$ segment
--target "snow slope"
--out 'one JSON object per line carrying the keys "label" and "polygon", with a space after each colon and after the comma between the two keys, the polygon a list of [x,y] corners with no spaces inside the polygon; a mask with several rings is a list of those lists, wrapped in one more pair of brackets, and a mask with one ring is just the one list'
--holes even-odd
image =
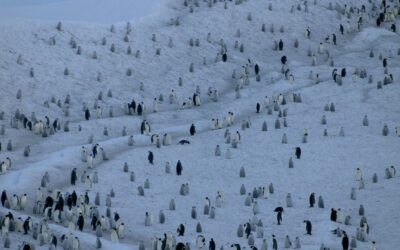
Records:
{"label": "snow slope", "polygon": [[6,21],[30,19],[35,20],[58,21],[91,22],[89,23],[105,23],[127,21],[137,21],[144,17],[151,15],[156,15],[157,11],[157,6],[161,5],[162,0],[147,0],[145,1],[131,0],[51,0],[0,0],[0,20]]}
{"label": "snow slope", "polygon": [[[147,2],[138,16],[130,11],[131,1],[120,0],[120,5],[104,1],[79,1],[79,11],[74,10],[77,0],[30,5],[7,4],[0,12],[5,21],[0,23],[0,112],[5,111],[5,119],[0,122],[6,129],[5,135],[0,135],[1,146],[0,159],[12,158],[12,168],[0,176],[0,190],[7,190],[8,196],[27,194],[30,200],[27,211],[11,211],[24,218],[31,215],[37,223],[43,216],[31,213],[37,189],[45,172],[51,175],[47,190],[60,189],[64,194],[76,190],[78,194],[85,194],[85,183],[70,186],[70,171],[77,167],[79,175],[98,173],[99,181],[88,193],[92,204],[97,192],[101,195],[100,214],[106,214],[105,198],[112,188],[115,192],[111,210],[120,214],[126,230],[120,245],[111,244],[109,231],[103,234],[102,242],[105,249],[132,249],[142,242],[150,249],[154,238],[170,230],[176,237],[176,228],[182,222],[186,227],[185,237],[177,237],[177,242],[190,242],[195,249],[196,225],[200,221],[207,244],[212,237],[219,248],[236,242],[248,248],[247,240],[236,236],[238,225],[254,219],[252,208],[244,205],[246,195],[239,195],[240,186],[244,184],[248,194],[256,187],[267,187],[272,182],[276,192],[257,199],[261,212],[255,216],[263,221],[264,237],[271,249],[273,233],[278,238],[279,250],[283,248],[285,235],[301,238],[302,249],[318,249],[322,243],[333,249],[341,249],[341,240],[330,231],[339,227],[354,237],[360,220],[358,209],[362,203],[370,228],[368,242],[358,242],[358,249],[368,249],[371,241],[375,239],[379,250],[393,250],[400,244],[398,237],[400,178],[384,179],[386,168],[393,165],[398,169],[400,142],[394,128],[400,125],[400,58],[398,54],[400,35],[389,30],[390,23],[384,23],[382,28],[375,27],[375,19],[364,14],[364,25],[359,33],[355,28],[357,18],[354,13],[350,19],[329,8],[329,1],[322,0],[308,4],[308,12],[297,10],[297,2],[249,0],[237,5],[230,1],[213,3],[211,7],[201,0],[199,8],[189,1],[193,13],[178,0],[155,4],[159,12],[138,22],[132,22],[132,30],[124,42],[127,22],[146,15],[153,3]],[[17,109],[30,119],[32,111],[41,121],[46,117],[70,122],[70,132],[59,131],[45,139],[23,128],[11,129],[10,122]],[[81,146],[92,148],[87,139],[91,136],[105,149],[109,160],[95,159],[94,170],[88,169],[81,159]],[[287,110],[287,127],[283,127],[283,119],[276,110],[270,116],[264,106],[259,114],[255,112],[256,103],[280,94],[286,95],[288,103],[279,107]],[[150,143],[150,136],[140,135],[140,124],[144,119],[150,122],[152,133],[172,135],[173,145],[158,148]],[[253,65],[249,67],[249,84],[240,89],[240,99],[235,92],[243,66],[250,62],[260,65],[260,81],[256,81]],[[216,208],[216,219],[203,215],[204,198],[209,197],[213,207],[218,190],[224,191],[224,202],[221,208]],[[84,232],[74,232],[81,240],[82,248],[94,249],[95,237],[87,217]],[[198,85],[201,90],[201,106],[178,110],[178,103],[193,95]],[[339,208],[351,217],[351,226],[329,221],[330,208]],[[145,103],[146,108],[143,117],[125,114],[126,104],[133,99]],[[223,119],[229,111],[235,114],[234,126],[211,130],[211,118]],[[233,135],[239,130],[242,138],[237,150],[224,142],[225,128]],[[325,208],[308,208],[308,197],[313,192],[324,198]],[[387,75],[392,74],[394,82],[377,90],[377,83],[385,77],[382,58],[388,59]],[[281,72],[280,58],[287,55],[289,68],[295,79],[292,84]],[[328,34],[337,34],[337,45],[323,43],[329,54],[318,52],[318,46]],[[331,71],[344,68],[348,71],[341,87],[332,80]],[[13,250],[23,241],[39,243],[19,233],[11,233]],[[365,78],[351,79],[355,69],[365,69],[373,78],[371,83]],[[358,166],[362,171],[366,188],[361,190],[353,174]],[[67,227],[50,221],[50,229],[58,235],[69,232]],[[277,225],[274,210],[278,206],[284,206],[283,225]],[[11,18],[30,11],[28,18],[38,19],[44,12],[45,20],[17,20]],[[209,86],[219,91],[219,100],[215,103],[207,94]],[[364,4],[370,8],[367,0],[335,2],[360,7]],[[156,113],[152,111],[153,100],[161,95],[165,98]],[[152,213],[155,223],[149,227],[144,226],[145,211]],[[305,219],[313,222],[313,236],[305,236]],[[222,42],[226,44],[228,60],[223,63],[219,54]],[[144,196],[139,196],[137,188],[144,185],[146,178],[151,183]],[[130,182],[130,173],[122,172],[125,161],[136,176],[135,182]],[[183,176],[175,176],[175,164],[180,159],[183,165]],[[178,194],[181,184],[189,183],[190,193],[185,196]],[[352,26],[343,35],[339,35],[338,26],[349,22]],[[295,206],[286,209],[285,197],[290,192]],[[83,109],[85,102],[93,117],[85,122]],[[97,120],[93,106],[97,102],[104,114]],[[158,212],[164,210],[167,219],[164,224],[158,223]],[[284,41],[283,51],[273,50],[274,41]],[[149,149],[155,154],[154,166],[148,163],[147,156]],[[290,98],[293,93],[301,94],[302,103],[295,103]],[[308,129],[308,143],[302,143],[301,133],[304,128]],[[324,112],[324,105],[334,103],[336,112]],[[302,149],[302,159],[295,159],[294,150],[299,145]],[[193,122],[196,126],[196,136],[189,136],[189,127]],[[357,189],[357,200],[349,199],[352,186]],[[168,98],[172,89],[176,92],[177,99],[171,104]],[[80,54],[70,45],[71,37],[81,48]],[[315,67],[307,53],[310,47],[317,61]],[[25,145],[32,147],[30,157],[23,157]],[[197,208],[198,217],[195,221],[190,215],[193,205]],[[127,144],[129,134],[134,136],[136,144],[132,147]],[[169,201],[175,199],[177,210],[169,211]],[[389,136],[381,136],[384,123],[388,125]],[[220,145],[222,156],[214,156],[215,145]],[[361,126],[364,115],[368,115],[369,127]],[[164,173],[166,161],[171,164],[171,174]],[[238,172],[243,165],[247,176],[241,179]],[[13,151],[6,151],[7,140],[12,140]],[[250,128],[242,129],[243,120],[252,122]],[[199,38],[199,46],[190,46],[190,40]],[[178,145],[181,139],[188,139],[191,145]],[[268,123],[268,131],[261,132],[263,121]],[[287,168],[290,156],[294,162],[294,169]],[[304,34],[308,26],[312,32],[309,40]],[[378,174],[378,183],[371,183],[374,172]],[[243,52],[234,46],[236,41],[244,46]],[[22,90],[22,99],[16,99],[17,89]],[[62,20],[62,31],[56,30],[57,22]],[[281,129],[274,128],[277,118],[281,123]],[[288,140],[287,144],[280,143],[285,133]],[[327,120],[327,125],[320,124],[323,114]],[[263,240],[257,238],[255,244],[259,248]],[[63,103],[69,93],[70,105]],[[346,136],[338,136],[342,126]],[[190,63],[194,63],[194,72],[189,71]],[[92,6],[98,6],[98,12],[91,11]],[[34,77],[30,77],[30,69],[34,68]],[[102,134],[106,126],[109,136]],[[230,160],[226,156],[228,148],[231,154]],[[375,57],[368,57],[372,48]],[[124,125],[127,136],[121,135]],[[62,74],[67,67],[70,75]],[[299,48],[293,47],[298,38]],[[0,215],[8,210],[1,207]],[[263,23],[267,31],[260,31]],[[325,128],[329,136],[322,136]],[[103,98],[96,101],[101,91]],[[49,249],[46,244],[38,249]],[[92,59],[95,50],[98,59]],[[335,67],[329,66],[332,58]],[[289,11],[294,3],[294,13]],[[129,46],[132,54],[126,54]],[[132,76],[126,75],[131,68]],[[180,76],[183,84],[178,86]],[[112,97],[106,95],[111,89]],[[101,72],[101,81],[96,80]],[[112,107],[113,116],[108,115]]]}

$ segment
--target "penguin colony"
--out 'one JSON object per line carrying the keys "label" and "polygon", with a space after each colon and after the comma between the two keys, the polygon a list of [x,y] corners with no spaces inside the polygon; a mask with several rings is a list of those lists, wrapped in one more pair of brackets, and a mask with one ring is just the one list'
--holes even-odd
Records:
{"label": "penguin colony", "polygon": [[[336,19],[337,26],[322,36],[317,26],[309,24],[304,27],[304,34],[291,41],[284,35],[289,28],[276,21],[267,24],[252,13],[246,13],[230,37],[220,37],[216,34],[208,33],[203,37],[189,39],[185,45],[169,36],[168,47],[187,46],[192,50],[207,51],[201,62],[191,62],[177,80],[177,86],[169,89],[160,86],[160,93],[149,93],[146,88],[149,83],[140,82],[132,95],[123,99],[115,97],[119,90],[103,88],[90,99],[77,98],[75,94],[61,93],[58,99],[53,95],[41,101],[44,106],[35,111],[21,104],[27,94],[18,89],[10,110],[0,111],[0,180],[6,184],[1,194],[0,225],[2,247],[27,250],[45,246],[49,248],[70,250],[103,248],[103,241],[139,245],[140,249],[164,250],[215,249],[239,250],[243,248],[259,249],[310,248],[310,241],[318,242],[319,249],[378,249],[386,243],[376,237],[377,228],[368,219],[373,216],[358,198],[367,196],[365,188],[376,189],[375,183],[389,183],[397,178],[395,162],[383,167],[380,173],[364,170],[361,162],[351,162],[355,173],[340,173],[336,178],[344,178],[352,185],[339,204],[335,204],[327,193],[319,193],[319,186],[309,191],[293,189],[289,192],[284,192],[287,186],[280,180],[262,176],[263,182],[259,181],[251,166],[239,166],[235,160],[243,149],[253,143],[246,138],[248,130],[259,130],[259,134],[271,133],[280,134],[273,147],[283,147],[287,157],[281,165],[296,174],[307,171],[308,145],[320,135],[325,140],[346,140],[347,134],[344,127],[335,120],[343,105],[330,97],[321,109],[316,120],[322,131],[311,131],[306,121],[303,127],[296,127],[297,135],[288,130],[296,122],[291,119],[291,110],[299,107],[306,111],[307,105],[315,100],[301,88],[325,84],[332,88],[343,88],[358,84],[376,84],[363,98],[364,102],[375,92],[396,84],[396,76],[393,65],[399,62],[400,51],[371,51],[361,60],[372,60],[383,73],[377,76],[364,67],[349,66],[336,54],[348,39],[372,27],[388,32],[397,33],[396,23],[400,14],[400,2],[380,0],[352,3],[348,1],[300,1],[276,8],[274,1],[240,0],[229,1],[213,0],[181,0],[178,7],[190,16],[202,11],[220,11],[240,13],[241,6],[262,6],[263,16],[277,11],[290,15],[315,15],[319,8],[326,8]],[[39,176],[33,188],[22,190],[10,180],[33,159],[40,163],[40,153],[35,148],[35,140],[59,139],[70,134],[85,136],[73,150],[74,159],[48,171],[42,171],[37,163],[34,174]],[[176,153],[171,156],[172,146],[185,153],[197,144],[196,138],[204,136],[208,133],[220,139],[210,150],[210,162],[229,161],[235,177],[229,185],[235,187],[236,192],[225,192],[231,188],[222,186],[216,191],[206,185],[212,174],[194,170],[199,167],[195,157],[188,158]],[[105,36],[98,38],[98,51],[90,52],[90,60],[99,60],[105,54],[125,54],[138,59],[150,56],[138,46],[135,53],[135,27],[128,22],[124,27],[111,25]],[[378,133],[399,145],[400,125],[388,119],[378,128],[379,122],[363,114],[358,124],[363,133]],[[194,83],[190,74],[198,74],[202,67],[213,63],[219,65],[229,79],[228,86]],[[206,120],[188,120],[179,125],[179,131],[161,127],[158,117],[174,112],[176,121],[180,121],[180,115],[201,111],[204,106],[218,110],[207,116]],[[88,53],[75,36],[68,37],[68,44],[58,45],[58,40],[66,38],[69,27],[59,22],[45,46],[69,46],[76,57]],[[246,55],[246,51],[255,45],[247,38],[259,33],[267,43],[261,49],[276,57],[274,68]],[[258,100],[245,100],[254,84],[281,84],[288,87],[281,92],[269,91],[260,94]],[[171,187],[162,194],[170,203],[163,204],[153,197],[160,184],[154,181],[156,175],[165,175]],[[161,57],[168,52],[156,46],[164,37],[155,33],[148,38],[156,47],[154,57]],[[222,100],[242,102],[248,112],[231,107],[219,107]],[[219,227],[222,219],[229,222],[229,228],[221,237],[209,233]],[[175,16],[168,21],[170,28],[181,29],[186,17]],[[292,60],[305,60],[309,61],[306,77]],[[39,79],[41,72],[39,66],[29,67],[28,78]],[[135,163],[119,158],[121,150],[135,154]],[[233,218],[224,216],[225,210],[244,210],[243,215]],[[66,85],[75,72],[66,66],[62,72]],[[15,63],[21,67],[30,63],[20,52]],[[123,75],[129,79],[136,75],[136,68],[128,67]],[[200,192],[205,194],[192,205],[187,198]],[[120,196],[132,197],[133,204],[121,204]],[[123,124],[114,125],[104,120],[120,117]],[[193,181],[193,173],[201,174],[202,187]],[[130,190],[120,190],[118,181],[130,183]],[[32,138],[31,143],[21,146],[21,135]],[[100,84],[107,81],[99,71],[94,78]],[[134,214],[128,210],[137,205],[142,213]],[[181,88],[192,88],[192,93],[185,97]],[[107,172],[118,175],[118,180],[107,179]],[[331,121],[337,124],[336,131],[329,130]],[[118,35],[122,35],[122,43],[113,43]],[[308,212],[301,214],[295,211],[301,206]],[[143,206],[144,202],[151,199],[153,206]],[[331,70],[317,71],[322,64]],[[301,78],[307,79],[308,85],[301,85]],[[330,240],[321,240],[328,231]],[[242,204],[232,204],[239,196]],[[64,175],[58,175],[56,169],[63,169]],[[118,147],[107,140],[118,140]],[[143,236],[149,229],[153,237]],[[279,77],[272,75],[272,70],[280,73]],[[147,99],[143,93],[153,96]]]}

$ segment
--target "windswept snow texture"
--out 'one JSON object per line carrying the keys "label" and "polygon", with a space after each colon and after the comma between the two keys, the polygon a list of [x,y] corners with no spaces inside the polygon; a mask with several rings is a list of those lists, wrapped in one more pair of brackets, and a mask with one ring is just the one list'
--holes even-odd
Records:
{"label": "windswept snow texture", "polygon": [[[37,190],[46,171],[50,178],[43,190],[45,197],[59,190],[66,200],[66,193],[75,190],[79,196],[87,192],[93,206],[96,193],[100,194],[99,216],[106,214],[106,198],[112,188],[116,194],[111,199],[111,217],[117,211],[126,227],[124,237],[119,239],[120,243],[111,243],[110,230],[105,230],[101,239],[103,249],[136,249],[142,242],[147,249],[153,249],[153,242],[169,230],[178,242],[188,243],[196,250],[196,237],[203,234],[207,244],[212,237],[218,248],[229,249],[234,242],[249,249],[247,238],[237,236],[238,225],[262,220],[263,235],[253,232],[256,247],[260,249],[264,238],[272,250],[272,234],[276,235],[279,249],[283,249],[286,235],[293,241],[298,235],[302,249],[320,249],[321,243],[333,250],[342,249],[341,238],[330,231],[339,228],[346,231],[349,238],[355,237],[360,224],[359,206],[363,204],[370,233],[365,241],[357,241],[357,249],[368,249],[374,240],[379,250],[395,250],[400,244],[400,177],[385,179],[385,169],[393,166],[400,170],[400,139],[395,128],[400,125],[400,35],[390,30],[392,23],[399,25],[399,18],[376,26],[376,15],[381,1],[372,0],[378,9],[374,12],[368,0],[309,0],[307,9],[303,2],[290,0],[205,1],[183,0],[150,1],[146,0],[114,0],[0,1],[0,112],[4,111],[4,119],[0,123],[6,130],[1,136],[0,160],[11,157],[12,167],[0,175],[0,192],[6,190],[9,199],[27,194],[28,204],[25,210],[0,208],[0,217],[9,211],[25,220],[29,215],[35,224],[44,219],[43,213],[33,214]],[[61,249],[60,235],[65,234],[79,237],[81,249],[95,249],[96,235],[90,226],[89,207],[86,206],[85,226],[82,232],[68,228],[66,212],[62,213],[62,224],[49,219],[49,234],[56,234]],[[60,119],[60,130],[46,137],[24,128],[22,122],[13,120],[17,110],[32,122],[32,113],[40,121]],[[11,249],[16,249],[25,241],[41,249],[49,249],[49,240],[41,247],[30,233],[10,232]],[[104,161],[100,151],[91,170],[81,159],[81,148],[85,146],[90,153],[93,144],[98,143],[109,159]],[[329,220],[331,208],[339,209],[350,218],[350,226]],[[158,147],[151,143],[151,134],[158,134],[161,141],[165,132],[172,136],[172,145]],[[146,106],[143,115],[127,114],[127,104],[133,100]],[[263,197],[252,199],[250,206],[244,206],[247,194],[260,187],[265,190]],[[209,198],[216,212],[215,220],[203,214],[205,196]],[[309,208],[309,195],[314,192],[317,201],[321,195],[326,208]],[[336,69],[347,68],[341,86],[332,79],[332,71]],[[242,138],[235,149],[223,136],[228,128],[233,141],[238,130]],[[90,188],[80,180],[82,175],[93,177],[96,172],[99,181]],[[201,106],[187,107],[198,85]],[[278,205],[284,208],[282,225],[277,225],[275,209]],[[150,135],[141,135],[140,126],[144,119],[151,125]],[[69,181],[72,168],[77,168],[78,180],[74,187]],[[361,27],[357,30],[358,10],[366,6]],[[138,187],[143,186],[148,178],[150,188],[139,197]],[[312,235],[306,235],[304,219],[312,222]],[[185,236],[177,236],[176,229],[181,222],[186,228]],[[221,129],[212,129],[212,118],[224,122]],[[182,175],[176,176],[175,166],[179,159],[183,164]],[[145,226],[145,212],[153,215],[153,225]],[[364,185],[362,189],[355,173],[358,167],[361,171]],[[187,183],[190,190],[187,195],[180,195],[180,187]],[[228,127],[225,117],[233,111],[234,123]],[[223,204],[217,208],[217,191],[223,192]],[[147,161],[148,150],[154,153],[154,166]],[[191,137],[188,130],[192,123],[196,126],[196,134]],[[158,216],[161,209],[167,219],[160,225]],[[273,49],[281,38],[283,43],[283,51]],[[295,147],[301,147],[302,157],[296,160]],[[290,192],[293,206],[287,208],[286,197]],[[175,199],[176,211],[168,210],[171,199]],[[89,109],[92,117],[86,122],[84,107]],[[30,145],[30,157],[24,157],[24,148]],[[192,220],[191,211],[195,205],[198,217]],[[301,102],[294,102],[293,94],[301,95]],[[133,146],[128,145],[128,138],[132,135],[135,142]],[[242,183],[246,189],[246,195],[239,195]],[[198,221],[202,227],[202,233],[195,233]],[[287,56],[286,66],[282,67],[281,56]],[[220,146],[221,156],[215,156],[215,147]],[[238,176],[242,166],[245,170],[245,178]],[[253,214],[255,201],[259,207],[259,213]],[[305,128],[309,132],[305,142],[302,137]],[[272,194],[267,191],[271,182],[275,190]],[[387,137],[382,135],[385,123],[388,129]],[[255,73],[255,63],[260,67],[259,77]],[[334,107],[334,112],[324,110],[326,105]],[[9,139],[13,147],[12,151],[6,150]],[[5,228],[0,243],[2,249],[5,239]],[[351,199],[351,188],[355,188],[355,200]],[[339,32],[339,24],[344,25],[344,35]],[[287,79],[281,71],[290,68]],[[266,95],[270,100],[269,107],[264,106]],[[367,114],[368,126],[363,126],[363,119]],[[377,184],[371,180],[375,172],[378,178]],[[261,131],[264,120],[267,124],[267,131]],[[260,112],[256,113],[256,102],[261,104]],[[69,122],[69,132],[64,131],[65,122]],[[305,35],[307,26],[311,32],[309,39]],[[337,38],[337,46],[332,41],[333,32]],[[226,48],[227,62],[221,60]],[[207,95],[217,89],[219,96]],[[188,140],[190,144],[178,144],[182,139]],[[154,112],[154,97],[159,108]],[[281,103],[280,93],[285,98],[286,104]],[[128,165],[128,172],[123,171],[125,161]],[[170,100],[172,89],[177,97]],[[103,111],[96,115],[96,105]],[[281,128],[274,128],[278,118]],[[167,161],[172,171],[166,173]],[[293,161],[293,168],[289,168],[290,157]],[[135,174],[135,180],[131,182],[131,172]],[[281,143],[286,134],[287,144]],[[327,124],[321,124],[324,115]]]}
{"label": "windswept snow texture", "polygon": [[100,23],[105,23],[127,21],[137,21],[144,17],[154,13],[157,4],[165,0],[0,0],[0,20],[33,19],[37,20],[66,21]]}

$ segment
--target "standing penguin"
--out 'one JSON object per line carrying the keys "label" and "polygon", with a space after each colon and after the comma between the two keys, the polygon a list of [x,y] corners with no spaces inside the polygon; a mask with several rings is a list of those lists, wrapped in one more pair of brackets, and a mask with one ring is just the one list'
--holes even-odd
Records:
{"label": "standing penguin", "polygon": [[183,168],[181,163],[179,159],[176,165],[176,173],[179,177],[181,175]]}
{"label": "standing penguin", "polygon": [[349,248],[349,239],[346,233],[346,232],[343,231],[342,244],[342,246],[343,250],[348,250]]}
{"label": "standing penguin", "polygon": [[362,173],[360,168],[357,168],[355,172],[355,177],[356,181],[361,181],[362,179]]}
{"label": "standing penguin", "polygon": [[31,223],[32,225],[31,219],[29,216],[24,222],[25,223],[23,223],[24,235],[28,234],[28,232],[31,228]]}
{"label": "standing penguin", "polygon": [[83,213],[80,213],[77,221],[77,225],[79,230],[82,231],[84,226],[84,218],[82,214]]}
{"label": "standing penguin", "polygon": [[153,101],[153,112],[157,112],[158,110],[158,103],[157,98],[154,98]]}
{"label": "standing penguin", "polygon": [[140,117],[141,116],[143,112],[143,108],[141,103],[140,102],[137,106],[137,113]]}
{"label": "standing penguin", "polygon": [[278,225],[281,225],[282,219],[282,214],[283,210],[279,210],[277,213],[277,219]]}
{"label": "standing penguin", "polygon": [[92,181],[89,175],[87,175],[85,181],[85,186],[87,191],[91,190],[92,186]]}
{"label": "standing penguin", "polygon": [[26,210],[25,209],[27,205],[28,199],[27,201],[27,196],[25,193],[20,199],[19,201],[20,205],[20,209],[22,210]]}
{"label": "standing penguin", "polygon": [[180,224],[177,230],[178,236],[184,236],[185,230],[185,226],[182,224]]}
{"label": "standing penguin", "polygon": [[376,242],[374,240],[373,242],[372,240],[370,249],[373,250],[377,250],[376,246]]}
{"label": "standing penguin", "polygon": [[76,168],[74,168],[71,172],[71,178],[70,182],[71,180],[71,185],[75,185],[77,178]]}
{"label": "standing penguin", "polygon": [[227,55],[228,54],[224,53],[222,55],[222,61],[225,62],[227,61]]}
{"label": "standing penguin", "polygon": [[337,42],[336,38],[336,35],[334,34],[332,34],[332,40],[334,45],[336,45],[336,40]]}
{"label": "standing penguin", "polygon": [[259,70],[259,65],[256,63],[254,67],[255,73],[257,76],[259,74],[260,68]]}
{"label": "standing penguin", "polygon": [[307,27],[305,34],[306,38],[310,38],[311,32],[309,27]]}
{"label": "standing penguin", "polygon": [[346,68],[343,68],[341,71],[341,77],[344,77],[342,78],[346,77]]}
{"label": "standing penguin", "polygon": [[309,201],[310,207],[313,207],[315,203],[315,193],[311,193],[310,198],[309,196]]}
{"label": "standing penguin", "polygon": [[95,144],[92,149],[92,154],[94,159],[95,158],[98,152],[98,150],[99,144]]}
{"label": "standing penguin", "polygon": [[295,152],[296,158],[299,159],[300,159],[301,155],[301,148],[300,147],[296,147]]}
{"label": "standing penguin", "polygon": [[149,163],[153,165],[154,156],[152,152],[150,151],[149,150],[148,159]]}
{"label": "standing penguin", "polygon": [[292,244],[292,243],[289,236],[287,235],[286,234],[284,246],[286,248],[291,248]]}
{"label": "standing penguin", "polygon": [[331,221],[332,221],[336,222],[337,218],[337,210],[336,210],[333,208],[331,208],[331,213],[330,217]]}
{"label": "standing penguin", "polygon": [[311,235],[312,235],[312,225],[310,221],[309,220],[305,220],[302,222],[306,223],[306,234]]}
{"label": "standing penguin", "polygon": [[259,102],[257,102],[256,107],[256,113],[259,113],[260,111],[261,106]]}
{"label": "standing penguin", "polygon": [[215,243],[212,237],[209,243],[209,250],[215,250],[216,246],[215,247]]}
{"label": "standing penguin", "polygon": [[275,235],[272,235],[273,239],[272,238],[273,242],[272,247],[273,250],[277,250],[278,248],[277,239],[276,241]]}
{"label": "standing penguin", "polygon": [[85,112],[85,119],[88,120],[90,119],[90,113],[89,109],[86,109]]}
{"label": "standing penguin", "polygon": [[7,197],[6,190],[3,190],[1,196],[1,203],[4,208],[5,202],[7,199]]}
{"label": "standing penguin", "polygon": [[248,238],[250,236],[251,232],[251,226],[249,222],[248,221],[245,225],[245,230],[246,238]]}
{"label": "standing penguin", "polygon": [[281,52],[283,49],[283,42],[281,38],[278,44],[278,47]]}
{"label": "standing penguin", "polygon": [[193,136],[196,132],[195,125],[193,124],[191,124],[190,129],[189,131],[191,136]]}

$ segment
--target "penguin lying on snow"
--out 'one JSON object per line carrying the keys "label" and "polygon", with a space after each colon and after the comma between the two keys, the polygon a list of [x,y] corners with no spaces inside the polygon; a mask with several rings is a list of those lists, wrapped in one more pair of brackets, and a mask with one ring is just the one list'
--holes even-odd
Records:
{"label": "penguin lying on snow", "polygon": [[190,141],[183,139],[178,142],[178,143],[182,145],[186,144],[190,144]]}

